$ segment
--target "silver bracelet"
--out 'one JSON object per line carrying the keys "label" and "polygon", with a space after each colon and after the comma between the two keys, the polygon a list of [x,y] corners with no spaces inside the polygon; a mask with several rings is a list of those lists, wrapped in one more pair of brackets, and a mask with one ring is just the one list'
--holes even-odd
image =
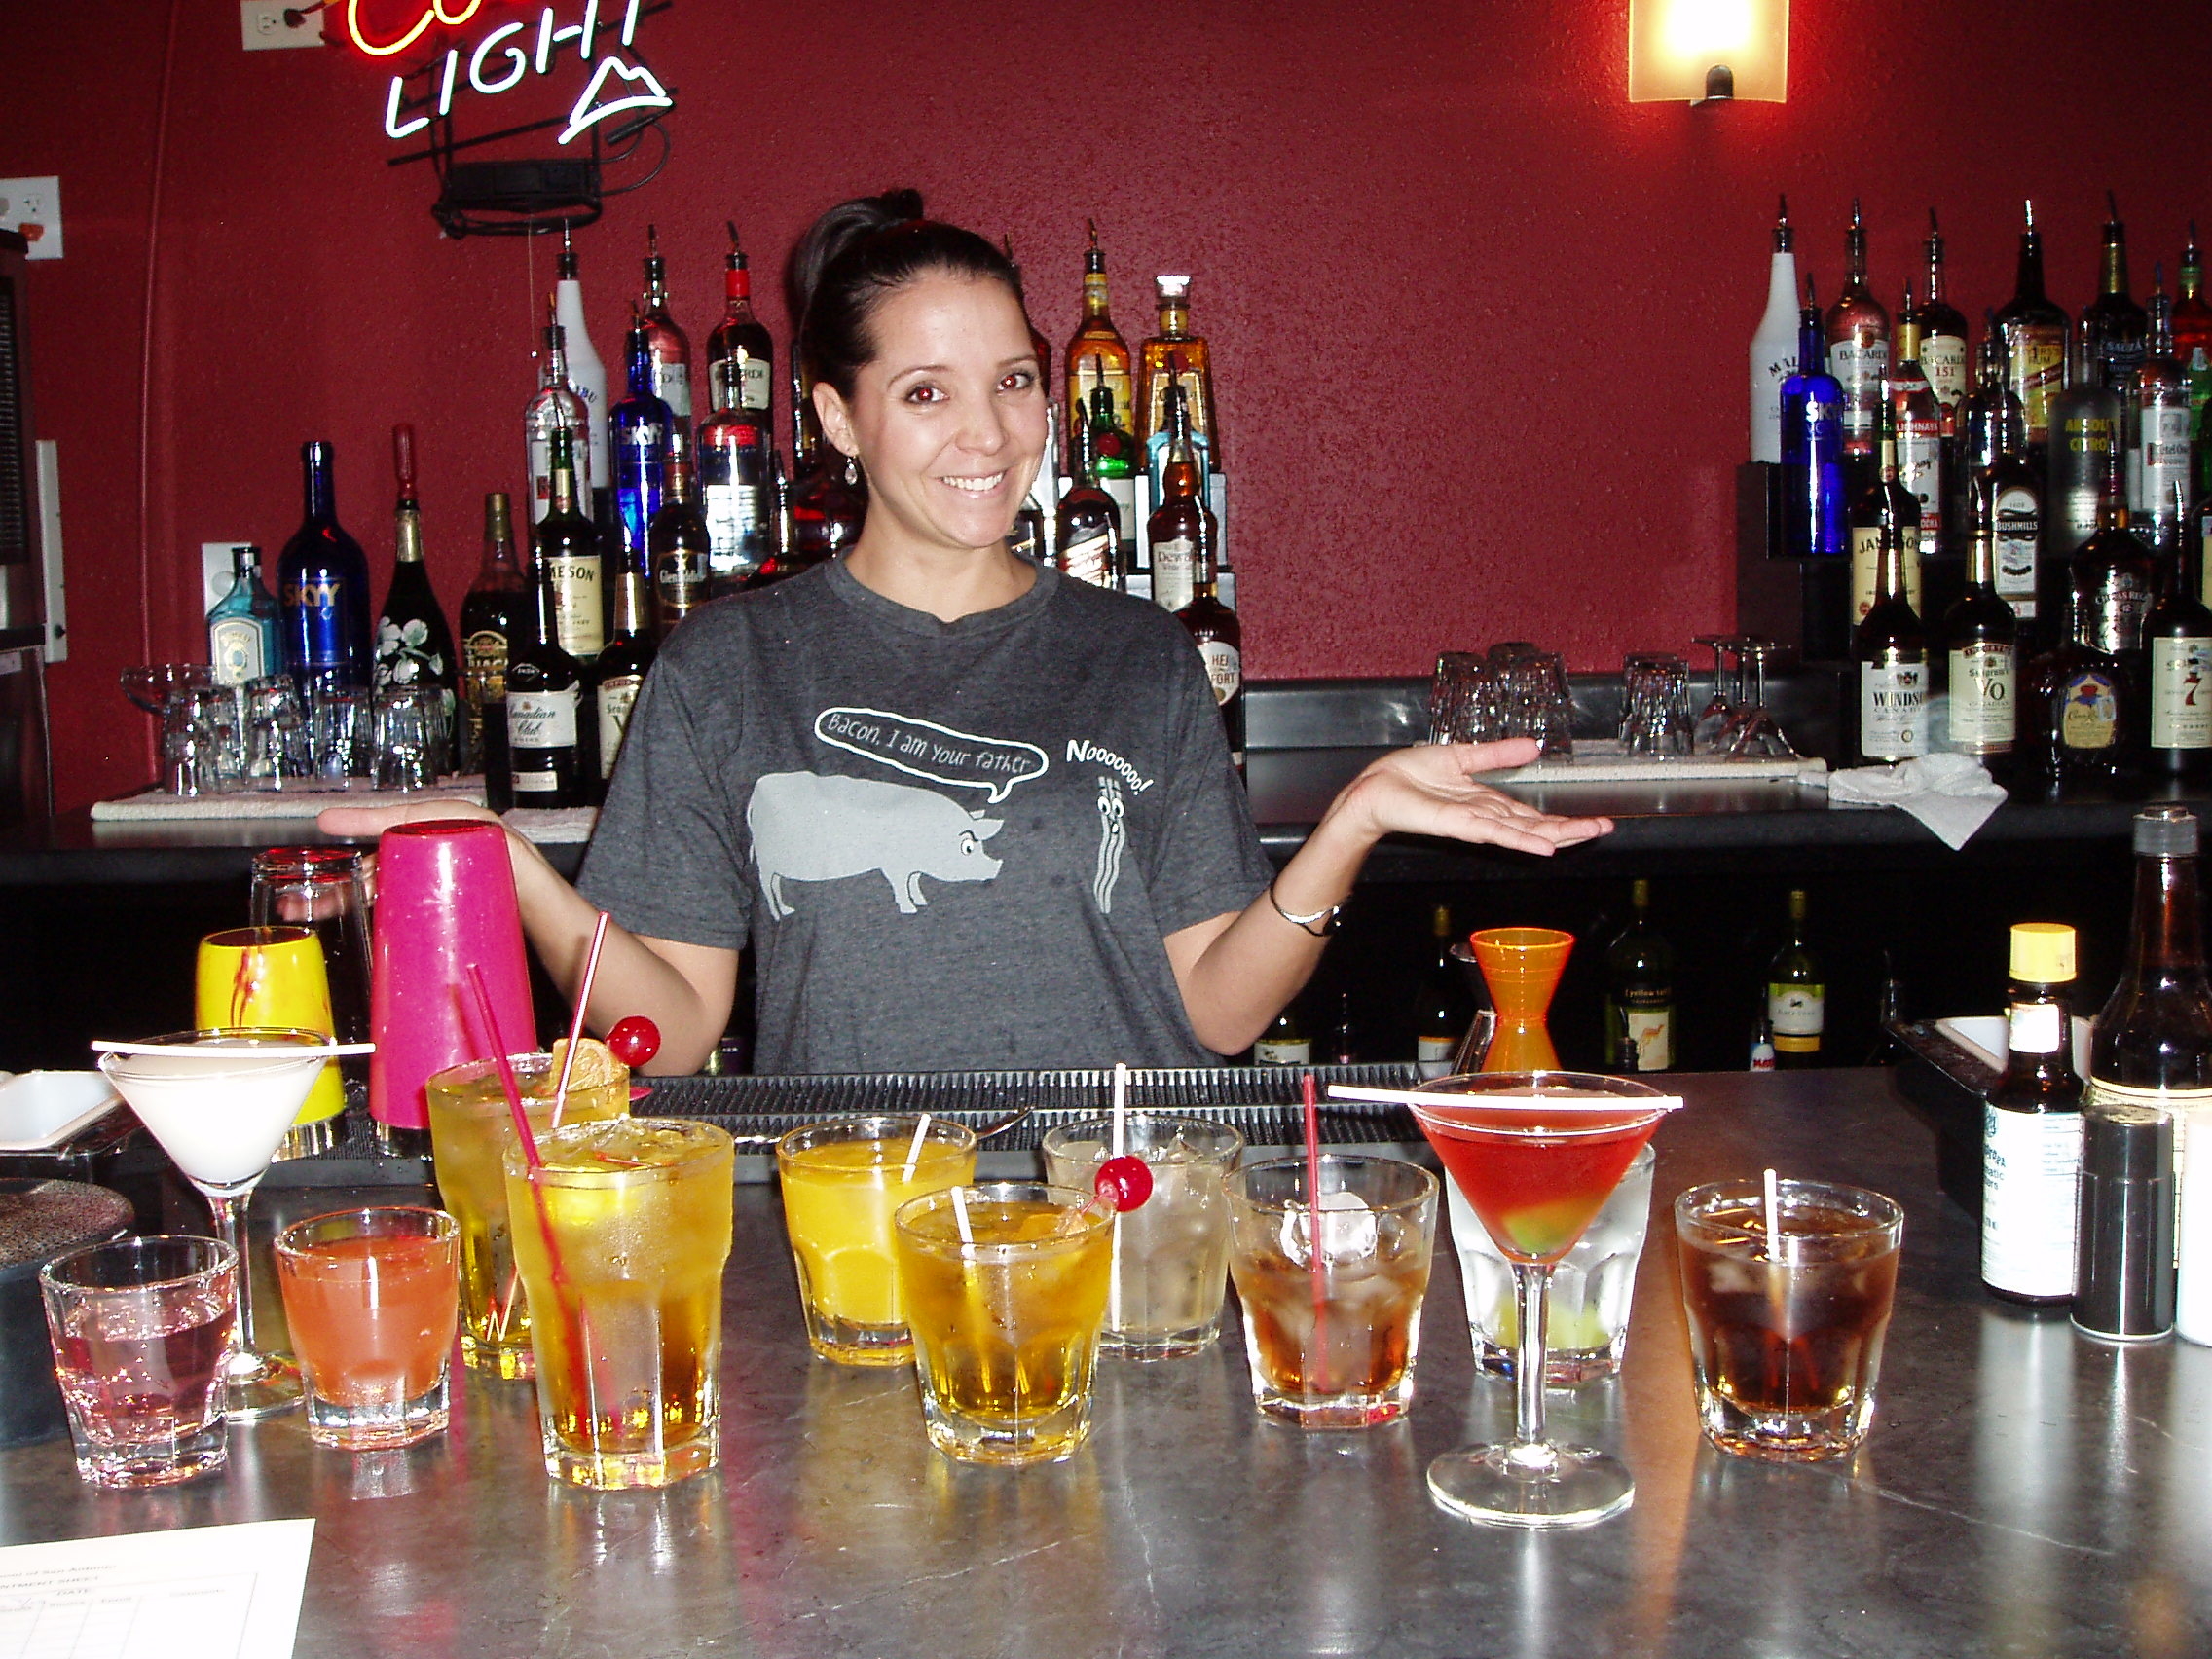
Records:
{"label": "silver bracelet", "polygon": [[[1335,931],[1342,904],[1331,905],[1309,914],[1294,914],[1283,907],[1275,894],[1274,885],[1272,881],[1267,891],[1270,903],[1282,919],[1317,938],[1324,938]],[[1315,923],[1324,924],[1316,929]]]}

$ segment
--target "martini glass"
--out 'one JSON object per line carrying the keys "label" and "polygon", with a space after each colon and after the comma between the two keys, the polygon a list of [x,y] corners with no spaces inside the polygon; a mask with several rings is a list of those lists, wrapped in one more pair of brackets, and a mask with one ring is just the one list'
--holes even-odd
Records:
{"label": "martini glass", "polygon": [[210,1206],[217,1235],[237,1253],[237,1315],[223,1366],[230,1418],[250,1419],[289,1410],[300,1404],[301,1382],[296,1367],[286,1358],[258,1351],[255,1342],[244,1218],[249,1199],[325,1064],[333,1041],[326,1034],[292,1028],[208,1028],[168,1034],[130,1046],[145,1052],[103,1052],[99,1068]]}
{"label": "martini glass", "polygon": [[1627,1467],[1605,1452],[1552,1442],[1546,1436],[1545,1402],[1548,1287],[1554,1266],[1574,1248],[1664,1115],[1666,1097],[1644,1085],[1621,1078],[1553,1071],[1460,1075],[1421,1084],[1416,1093],[1436,1096],[1412,1107],[1425,1135],[1515,1274],[1520,1346],[1515,1359],[1516,1425],[1512,1441],[1449,1452],[1429,1464],[1426,1485],[1439,1506],[1477,1523],[1533,1529],[1574,1527],[1603,1519],[1630,1506],[1635,1489]]}

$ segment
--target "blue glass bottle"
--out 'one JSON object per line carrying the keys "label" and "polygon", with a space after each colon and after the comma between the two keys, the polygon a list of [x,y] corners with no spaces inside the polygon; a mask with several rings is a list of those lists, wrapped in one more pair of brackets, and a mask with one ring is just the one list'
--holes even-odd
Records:
{"label": "blue glass bottle", "polygon": [[332,445],[313,440],[302,447],[306,501],[305,521],[285,545],[279,562],[278,584],[285,664],[305,692],[317,685],[365,689],[370,683],[372,623],[375,611],[367,561],[358,543],[338,524],[334,513]]}
{"label": "blue glass bottle", "polygon": [[646,330],[634,325],[626,340],[628,393],[608,414],[608,433],[616,513],[622,541],[620,572],[639,572],[649,584],[650,563],[646,529],[664,501],[674,421],[669,405],[653,392],[653,361]]}
{"label": "blue glass bottle", "polygon": [[1806,277],[1806,306],[1799,314],[1799,369],[1783,384],[1781,446],[1784,552],[1790,557],[1845,557],[1849,550],[1842,429],[1842,393],[1839,382],[1826,371],[1822,313],[1814,302],[1812,278]]}

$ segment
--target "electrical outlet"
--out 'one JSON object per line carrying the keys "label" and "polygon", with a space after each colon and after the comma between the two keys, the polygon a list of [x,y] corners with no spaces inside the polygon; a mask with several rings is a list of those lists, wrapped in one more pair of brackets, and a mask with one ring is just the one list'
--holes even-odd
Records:
{"label": "electrical outlet", "polygon": [[34,260],[62,258],[62,234],[57,176],[49,176],[0,179],[0,227],[21,233],[29,242],[28,258]]}
{"label": "electrical outlet", "polygon": [[304,16],[295,24],[285,17],[287,10],[299,11],[297,0],[240,0],[241,29],[244,51],[271,50],[319,46],[323,44],[322,12],[318,10]]}
{"label": "electrical outlet", "polygon": [[249,541],[225,541],[202,542],[203,590],[202,611],[209,610],[231,591],[234,572],[232,554],[235,547],[255,545]]}

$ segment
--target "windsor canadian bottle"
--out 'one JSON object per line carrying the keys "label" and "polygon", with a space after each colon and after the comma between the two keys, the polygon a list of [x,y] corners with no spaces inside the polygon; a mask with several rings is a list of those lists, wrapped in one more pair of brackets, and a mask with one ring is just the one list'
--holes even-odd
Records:
{"label": "windsor canadian bottle", "polygon": [[2075,1288],[2076,1183],[2081,1158],[2083,1086],[2072,1060],[2071,992],[2076,976],[2076,931],[2058,923],[2020,923],[2010,928],[2008,1058],[2004,1073],[1985,1100],[1983,1116],[1983,1195],[1980,1272],[1986,1288],[2002,1298],[2034,1304],[2064,1303]]}
{"label": "windsor canadian bottle", "polygon": [[1858,669],[1857,748],[1862,758],[1868,763],[1894,763],[1927,753],[1928,677],[1926,639],[1918,613],[1905,595],[1904,566],[1911,554],[1898,528],[1884,525],[1877,537],[1877,574],[1874,603],[1854,632],[1853,650]]}

